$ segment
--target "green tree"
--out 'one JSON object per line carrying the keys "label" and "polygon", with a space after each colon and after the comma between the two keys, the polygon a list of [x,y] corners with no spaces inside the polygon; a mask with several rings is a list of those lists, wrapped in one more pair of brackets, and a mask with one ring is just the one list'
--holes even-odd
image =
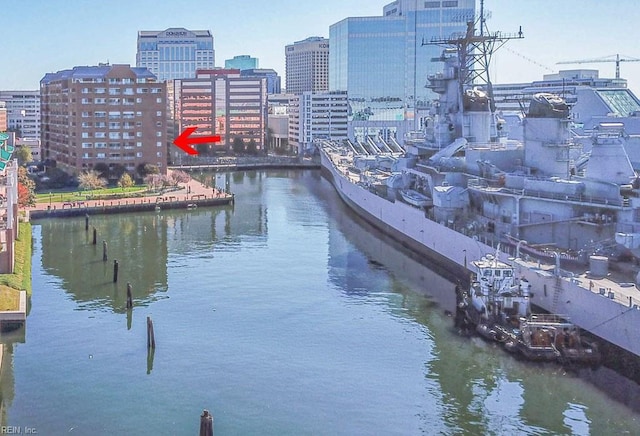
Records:
{"label": "green tree", "polygon": [[14,156],[18,159],[18,165],[23,166],[33,161],[33,158],[32,153],[29,147],[27,146],[21,146],[16,149]]}
{"label": "green tree", "polygon": [[245,149],[245,145],[243,139],[237,136],[233,138],[232,148],[233,152],[239,154],[243,153]]}
{"label": "green tree", "polygon": [[119,184],[117,185],[123,189],[123,191],[127,188],[134,186],[134,181],[130,175],[126,172],[124,172],[119,179],[118,183]]}
{"label": "green tree", "polygon": [[247,147],[247,152],[252,155],[256,155],[257,153],[257,144],[255,140],[253,139],[251,139],[248,144]]}
{"label": "green tree", "polygon": [[108,179],[111,180],[119,180],[126,171],[126,168],[121,164],[116,163],[109,166],[109,175]]}
{"label": "green tree", "polygon": [[109,175],[109,167],[106,163],[100,162],[96,164],[95,164],[93,168],[93,170],[97,173],[99,177],[106,179],[108,179]]}

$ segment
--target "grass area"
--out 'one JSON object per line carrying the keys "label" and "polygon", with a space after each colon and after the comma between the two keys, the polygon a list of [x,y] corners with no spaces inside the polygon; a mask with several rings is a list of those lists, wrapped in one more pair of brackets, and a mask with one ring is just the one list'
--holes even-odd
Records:
{"label": "grass area", "polygon": [[7,311],[9,310],[14,311],[19,309],[19,291],[4,285],[0,285],[0,311]]}
{"label": "grass area", "polygon": [[76,190],[72,191],[57,191],[36,193],[36,203],[48,203],[49,201],[58,202],[64,202],[85,201],[89,199],[108,199],[127,196],[132,196],[132,194],[142,195],[147,191],[147,185],[137,185],[132,187],[126,188],[116,187],[99,189],[88,191],[80,191]]}
{"label": "grass area", "polygon": [[19,236],[15,244],[15,265],[13,274],[0,274],[0,289],[4,285],[15,290],[26,290],[29,297],[32,291],[31,282],[31,268],[32,246],[32,233],[31,224],[26,222],[19,222]]}

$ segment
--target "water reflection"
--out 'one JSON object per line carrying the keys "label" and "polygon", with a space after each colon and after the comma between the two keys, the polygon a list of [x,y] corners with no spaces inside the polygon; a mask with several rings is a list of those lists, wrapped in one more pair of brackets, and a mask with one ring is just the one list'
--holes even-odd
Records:
{"label": "water reflection", "polygon": [[[313,191],[324,200],[323,204],[337,225],[329,230],[329,273],[332,282],[343,289],[347,289],[350,297],[369,299],[373,296],[381,296],[385,288],[401,298],[385,295],[386,303],[390,308],[403,308],[391,311],[398,316],[407,317],[424,325],[432,346],[425,354],[425,372],[426,388],[430,396],[439,399],[437,409],[442,422],[424,419],[430,423],[423,428],[426,433],[433,433],[506,434],[543,434],[548,433],[605,434],[617,426],[624,432],[625,425],[606,418],[593,423],[587,404],[595,393],[594,387],[555,364],[537,364],[517,361],[501,349],[478,338],[461,337],[455,330],[452,319],[444,315],[455,311],[455,283],[460,283],[456,277],[444,277],[425,265],[418,257],[378,231],[355,215],[341,203],[336,201],[335,193],[322,186],[323,180]],[[588,369],[582,370],[586,378],[597,378],[597,372],[611,378],[611,371],[605,368],[595,371]],[[617,384],[634,384],[628,380],[617,376]],[[607,408],[592,412],[598,416],[607,415]],[[622,410],[622,417],[629,412]]]}
{"label": "water reflection", "polygon": [[[147,308],[127,313],[127,329],[123,315],[110,313],[125,303],[126,276],[123,281],[120,304],[107,293],[110,284],[93,296],[93,302],[79,300],[76,278],[52,257],[58,249],[61,257],[77,259],[67,252],[81,253],[80,262],[101,264],[101,246],[95,251],[85,239],[83,221],[67,229],[52,220],[50,229],[35,229],[34,272],[34,309],[28,320],[31,332],[26,343],[15,346],[15,393],[12,379],[2,385],[11,409],[9,424],[34,424],[55,434],[66,434],[72,426],[78,434],[193,434],[201,408],[213,409],[219,434],[605,434],[629,432],[640,435],[637,415],[602,395],[582,380],[553,365],[529,365],[476,338],[460,337],[446,313],[454,308],[453,281],[439,275],[344,211],[334,191],[316,172],[303,171],[290,178],[286,172],[261,172],[225,177],[236,194],[235,207],[105,218],[105,223],[95,222],[102,234],[121,219],[132,221],[139,244],[129,246],[130,251],[162,250],[164,254],[150,253],[150,257],[165,263],[151,265],[146,284],[166,283],[141,297]],[[146,353],[144,317],[151,314],[157,324],[158,354]],[[145,244],[144,228],[153,222],[165,231],[157,243]],[[55,239],[45,260],[43,231],[67,233],[68,238]],[[91,307],[91,311],[72,310]]]}
{"label": "water reflection", "polygon": [[[85,218],[71,218],[44,220],[37,223],[41,225],[42,261],[43,268],[50,274],[60,278],[66,291],[78,304],[78,309],[106,309],[123,313],[126,307],[126,282],[132,283],[132,295],[137,304],[146,304],[162,296],[167,290],[167,225],[162,216],[152,213],[135,215],[95,216],[90,218],[90,230],[85,232]],[[102,241],[107,242],[108,260],[104,263]],[[114,283],[114,260],[118,260],[118,282]],[[93,245],[92,227],[96,229],[98,243]]]}

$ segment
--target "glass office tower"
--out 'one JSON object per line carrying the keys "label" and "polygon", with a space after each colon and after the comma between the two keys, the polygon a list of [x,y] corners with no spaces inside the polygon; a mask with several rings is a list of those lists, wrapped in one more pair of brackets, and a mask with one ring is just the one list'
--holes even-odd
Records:
{"label": "glass office tower", "polygon": [[161,81],[184,78],[195,78],[197,69],[213,69],[215,60],[214,40],[210,30],[197,30],[193,31],[182,28],[172,28],[162,31],[138,31],[136,66],[147,68]]}
{"label": "glass office tower", "polygon": [[473,21],[475,10],[475,0],[441,0],[435,1],[397,0],[383,7],[383,17],[350,17],[330,26],[329,91],[347,91],[349,102],[349,136],[353,139],[379,135],[386,139],[394,137],[401,143],[407,133],[420,129],[422,121],[435,94],[426,88],[427,76],[441,71],[443,64],[431,60],[440,57],[443,47],[427,44],[434,38],[443,38],[466,30],[466,21]]}

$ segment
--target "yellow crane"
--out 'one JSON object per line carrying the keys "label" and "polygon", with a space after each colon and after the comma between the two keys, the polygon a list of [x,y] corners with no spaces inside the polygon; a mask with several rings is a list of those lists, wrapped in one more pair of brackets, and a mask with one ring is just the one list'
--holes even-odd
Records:
{"label": "yellow crane", "polygon": [[616,62],[616,69],[615,78],[618,79],[620,78],[620,62],[640,62],[640,59],[626,56],[622,57],[618,54],[614,55],[611,55],[600,58],[590,59],[571,61],[563,61],[555,63],[557,64],[572,64],[593,63],[597,63]]}

